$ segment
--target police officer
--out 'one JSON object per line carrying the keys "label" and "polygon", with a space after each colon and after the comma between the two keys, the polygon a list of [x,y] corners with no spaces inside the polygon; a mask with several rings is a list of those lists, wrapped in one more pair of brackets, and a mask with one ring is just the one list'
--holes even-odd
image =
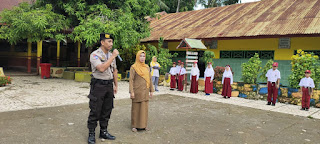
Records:
{"label": "police officer", "polygon": [[97,121],[99,121],[100,129],[100,133],[99,138],[113,140],[117,137],[111,135],[107,130],[108,124],[113,107],[114,99],[114,94],[116,94],[118,85],[117,78],[117,68],[115,59],[119,53],[116,49],[111,53],[110,51],[113,45],[113,37],[109,34],[103,32],[100,36],[100,41],[101,45],[99,49],[91,53],[90,58],[91,65],[92,71],[92,75],[90,93],[88,97],[90,99],[89,104],[90,111],[88,119],[87,124],[89,131],[88,144],[95,144],[95,129],[97,126]]}

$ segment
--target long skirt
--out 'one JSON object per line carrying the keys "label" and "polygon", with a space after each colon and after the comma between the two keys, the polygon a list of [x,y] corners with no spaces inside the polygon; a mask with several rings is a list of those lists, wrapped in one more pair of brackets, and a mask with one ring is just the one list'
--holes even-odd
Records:
{"label": "long skirt", "polygon": [[197,76],[192,76],[191,83],[190,93],[198,93],[198,85]]}
{"label": "long skirt", "polygon": [[147,127],[148,115],[148,105],[149,101],[144,101],[142,102],[132,102],[131,119],[131,124],[132,128],[140,128],[142,129]]}
{"label": "long skirt", "polygon": [[176,88],[176,77],[173,75],[171,75],[170,88],[173,88],[171,89]]}
{"label": "long skirt", "polygon": [[310,96],[308,88],[303,87],[302,90],[303,95],[302,96],[302,102],[301,100],[302,104],[302,108],[309,108],[310,106]]}
{"label": "long skirt", "polygon": [[183,86],[184,86],[183,82],[184,78],[184,75],[179,75],[179,77],[178,82],[179,82],[178,86],[178,90],[183,91]]}
{"label": "long skirt", "polygon": [[224,78],[223,87],[222,92],[222,96],[232,97],[231,96],[232,88],[230,82],[230,78]]}
{"label": "long skirt", "polygon": [[211,79],[211,77],[206,77],[205,82],[205,93],[210,94],[208,93],[213,93],[213,82],[210,83]]}

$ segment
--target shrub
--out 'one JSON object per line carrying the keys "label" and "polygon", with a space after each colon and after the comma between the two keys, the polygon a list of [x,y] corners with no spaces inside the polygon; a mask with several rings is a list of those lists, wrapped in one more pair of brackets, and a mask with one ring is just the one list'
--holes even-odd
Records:
{"label": "shrub", "polygon": [[213,60],[215,56],[214,52],[210,51],[205,51],[203,55],[200,59],[200,62],[204,62],[203,63],[207,64],[207,62],[211,62],[213,65]]}
{"label": "shrub", "polygon": [[259,77],[260,79],[266,82],[267,81],[267,77],[265,76],[268,70],[272,68],[272,65],[274,61],[271,59],[270,59],[261,70],[261,75]]}
{"label": "shrub", "polygon": [[0,87],[3,86],[10,84],[11,84],[12,78],[11,80],[10,76],[2,76],[4,77],[0,77]]}
{"label": "shrub", "polygon": [[157,57],[157,61],[161,66],[160,74],[162,74],[162,75],[166,73],[168,68],[171,66],[172,66],[172,58],[177,57],[178,54],[177,53],[171,54],[169,51],[169,49],[162,48],[163,42],[163,38],[160,38],[158,46],[158,48],[152,45],[148,44],[147,46],[146,53],[147,53],[146,58],[146,65],[147,63],[150,67],[150,62],[152,61],[152,57],[155,56]]}
{"label": "shrub", "polygon": [[305,70],[310,70],[311,72],[311,77],[314,81],[316,87],[320,86],[319,85],[320,79],[320,63],[319,58],[318,56],[313,54],[314,53],[309,53],[305,52],[300,49],[298,51],[297,49],[297,54],[292,56],[291,58],[292,72],[290,76],[289,75],[289,80],[290,86],[294,88],[298,88],[299,87],[299,83],[302,78],[305,77],[305,73],[304,75]]}
{"label": "shrub", "polygon": [[214,68],[215,75],[214,76],[215,80],[222,81],[222,77],[225,70],[225,67],[217,66]]}
{"label": "shrub", "polygon": [[250,60],[246,63],[244,63],[241,65],[242,69],[242,77],[241,79],[245,82],[243,83],[251,84],[255,84],[257,80],[258,74],[261,67],[260,68],[261,62],[261,61],[259,57],[258,53],[255,53],[255,55],[249,59]]}

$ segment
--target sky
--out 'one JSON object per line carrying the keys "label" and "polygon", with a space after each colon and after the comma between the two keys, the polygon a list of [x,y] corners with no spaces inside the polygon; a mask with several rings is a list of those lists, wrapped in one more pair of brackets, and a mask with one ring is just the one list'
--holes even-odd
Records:
{"label": "sky", "polygon": [[[250,2],[261,1],[259,0],[241,0],[241,3],[246,3]],[[205,8],[201,5],[197,5],[195,8],[195,10],[203,9]]]}

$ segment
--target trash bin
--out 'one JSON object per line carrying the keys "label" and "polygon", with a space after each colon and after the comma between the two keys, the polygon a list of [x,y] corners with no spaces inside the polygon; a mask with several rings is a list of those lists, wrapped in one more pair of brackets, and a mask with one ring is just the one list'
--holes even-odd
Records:
{"label": "trash bin", "polygon": [[49,63],[42,63],[40,64],[41,70],[41,78],[43,79],[50,78],[50,70],[51,64]]}

